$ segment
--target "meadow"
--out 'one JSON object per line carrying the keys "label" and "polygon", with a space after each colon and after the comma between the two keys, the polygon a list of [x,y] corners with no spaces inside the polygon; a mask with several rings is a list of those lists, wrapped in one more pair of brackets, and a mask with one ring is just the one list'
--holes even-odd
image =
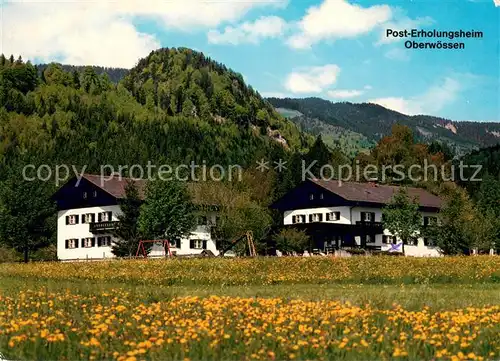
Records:
{"label": "meadow", "polygon": [[479,256],[429,259],[395,257],[218,259],[144,260],[62,263],[0,264],[0,355],[9,360],[141,360],[377,360],[492,360],[500,358],[500,257]]}

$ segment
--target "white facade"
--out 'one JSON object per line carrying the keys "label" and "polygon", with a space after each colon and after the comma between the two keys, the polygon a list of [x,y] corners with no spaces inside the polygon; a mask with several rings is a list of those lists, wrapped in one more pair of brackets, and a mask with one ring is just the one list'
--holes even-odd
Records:
{"label": "white facade", "polygon": [[[90,222],[118,221],[118,217],[121,213],[120,207],[116,205],[107,206],[81,208],[66,210],[62,210],[58,212],[57,230],[57,255],[60,260],[86,260],[111,258],[115,257],[111,250],[111,245],[114,239],[111,233],[98,233],[94,234],[90,232]],[[199,254],[204,250],[203,246],[217,255],[218,253],[215,242],[211,239],[210,229],[210,225],[198,225],[188,238],[180,240],[180,244],[175,247],[171,247],[171,252],[178,255]],[[163,256],[165,253],[162,246],[154,244],[149,256]],[[207,224],[215,222],[216,218],[215,214],[209,214],[207,217]]]}
{"label": "white facade", "polygon": [[[91,214],[95,214],[95,220],[97,221],[99,213],[106,212],[112,212],[111,221],[117,221],[117,217],[120,211],[119,206],[115,205],[109,206],[93,207],[64,210],[58,212],[57,230],[57,255],[60,260],[100,259],[114,257],[109,246],[98,246],[97,241],[97,237],[101,237],[108,236],[113,238],[111,234],[92,234],[89,229],[90,225],[87,223],[82,223],[82,215]],[[82,241],[87,238],[95,238],[95,245],[90,247],[85,247]],[[73,224],[67,224],[67,217],[74,217],[78,219],[77,223]],[[71,245],[67,245],[67,240],[74,240],[78,242],[77,247],[71,247]]]}
{"label": "white facade", "polygon": [[[215,242],[211,239],[210,224],[215,224],[216,220],[216,213],[213,212],[206,215],[207,221],[207,225],[197,225],[190,235],[186,238],[180,241],[180,245],[175,245],[178,247],[170,247],[171,253],[178,255],[194,255],[202,253],[205,249],[211,251],[214,255],[218,255],[219,252],[216,248]],[[149,256],[156,257],[165,255],[165,251],[162,244],[155,244],[150,251]],[[203,241],[206,241],[206,249],[203,248]],[[194,245],[194,249],[190,247]]]}
{"label": "white facade", "polygon": [[[347,224],[354,225],[358,222],[363,220],[362,216],[368,217],[373,222],[382,222],[382,209],[370,207],[341,206],[339,207],[326,207],[290,210],[284,212],[284,225],[288,225],[300,223],[313,223],[310,221],[322,222],[338,224]],[[404,249],[405,255],[411,256],[428,257],[437,257],[442,255],[437,247],[426,245],[424,239],[420,237],[415,245],[404,245]],[[381,251],[402,252],[402,241],[397,238],[395,242],[383,236],[393,236],[386,228],[382,234],[376,234],[373,242],[367,241],[367,246],[381,247]],[[427,217],[436,217],[436,213],[428,212],[421,212],[422,218]],[[361,240],[358,235],[355,239],[356,244],[361,245]],[[327,214],[333,214],[333,221],[327,218]],[[369,216],[364,214],[373,214],[373,219]]]}

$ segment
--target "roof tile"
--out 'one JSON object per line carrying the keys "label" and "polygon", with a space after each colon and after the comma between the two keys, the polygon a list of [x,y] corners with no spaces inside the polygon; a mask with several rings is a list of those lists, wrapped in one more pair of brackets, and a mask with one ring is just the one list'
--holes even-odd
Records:
{"label": "roof tile", "polygon": [[[394,195],[398,192],[401,187],[397,186],[386,185],[371,183],[343,182],[336,180],[311,179],[312,182],[338,195],[347,200],[360,202],[364,202],[384,204],[390,203]],[[443,203],[442,199],[437,196],[432,194],[425,189],[412,187],[407,187],[409,198],[416,198],[421,207],[441,208]]]}

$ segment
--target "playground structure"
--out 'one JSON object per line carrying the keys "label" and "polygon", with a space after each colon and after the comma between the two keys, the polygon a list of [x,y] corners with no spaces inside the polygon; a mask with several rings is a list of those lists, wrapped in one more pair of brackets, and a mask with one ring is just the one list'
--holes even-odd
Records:
{"label": "playground structure", "polygon": [[257,256],[255,246],[253,239],[253,232],[251,231],[247,231],[234,239],[225,247],[219,252],[219,257],[224,257],[224,254],[235,246],[244,239],[248,240],[247,241],[248,248],[250,257],[255,257]]}
{"label": "playground structure", "polygon": [[173,255],[170,248],[170,242],[167,240],[140,240],[136,254],[136,257],[139,257],[141,254],[144,258],[148,258],[148,253],[145,248],[144,245],[145,244],[151,243],[155,244],[162,243],[165,251],[165,257],[172,257]]}
{"label": "playground structure", "polygon": [[[224,254],[242,241],[246,240],[248,248],[248,255],[251,257],[256,257],[257,255],[253,238],[253,231],[247,231],[235,238],[220,251],[219,254],[220,257],[224,257]],[[175,255],[172,253],[171,246],[169,240],[140,240],[135,256],[138,257],[151,258],[156,256],[149,256],[146,249],[145,244],[162,244],[164,251],[164,255],[158,255],[155,257],[172,257]],[[193,255],[184,255],[188,256],[207,257],[214,256],[212,252],[205,249],[201,254]]]}

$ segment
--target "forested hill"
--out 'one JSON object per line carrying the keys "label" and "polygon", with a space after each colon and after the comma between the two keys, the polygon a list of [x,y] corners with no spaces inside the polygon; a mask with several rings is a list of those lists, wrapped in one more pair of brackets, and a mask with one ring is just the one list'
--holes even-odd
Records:
{"label": "forested hill", "polygon": [[472,197],[475,199],[481,198],[481,187],[486,194],[483,198],[486,199],[495,192],[500,192],[500,145],[496,145],[496,146],[484,148],[474,151],[455,161],[457,167],[462,163],[468,166],[463,168],[464,179],[467,181],[459,181],[458,183],[468,190]]}
{"label": "forested hill", "polygon": [[375,104],[365,103],[360,104],[345,102],[336,103],[318,98],[290,99],[268,98],[269,102],[283,114],[307,130],[312,127],[323,132],[323,136],[336,138],[334,132],[353,132],[359,136],[365,137],[370,141],[377,141],[390,133],[393,125],[397,123],[409,126],[418,140],[426,142],[438,141],[447,143],[454,148],[457,153],[464,153],[475,148],[495,145],[500,142],[500,123],[458,122],[442,118],[424,115],[409,116]]}
{"label": "forested hill", "polygon": [[138,103],[149,109],[158,108],[168,116],[179,115],[190,117],[213,120],[218,124],[231,124],[236,125],[241,129],[251,129],[255,134],[270,138],[286,147],[299,148],[304,145],[297,127],[291,122],[285,119],[275,111],[272,105],[261,97],[252,87],[246,85],[241,74],[229,69],[224,65],[214,61],[200,53],[187,48],[171,49],[165,48],[153,52],[147,57],[139,61],[138,65],[129,72],[122,82],[123,86],[131,93]]}
{"label": "forested hill", "polygon": [[32,159],[45,164],[65,164],[88,165],[88,171],[98,171],[101,164],[145,164],[149,162],[175,164],[194,161],[209,164],[238,164],[243,166],[254,163],[263,153],[299,150],[307,147],[311,139],[302,135],[294,124],[280,116],[268,102],[244,83],[241,76],[199,53],[186,49],[161,49],[148,54],[119,84],[113,84],[105,74],[99,76],[91,66],[80,72],[67,72],[59,64],[50,64],[39,77],[36,68],[28,62],[1,57],[0,68],[0,125],[2,132],[0,143],[0,158],[12,163],[17,159]]}
{"label": "forested hill", "polygon": [[[125,77],[128,73],[130,69],[108,67],[94,66],[79,66],[64,64],[58,64],[64,71],[73,73],[74,72],[80,73],[84,72],[86,68],[91,68],[96,75],[100,75],[107,74],[111,82],[116,84]],[[50,64],[38,64],[36,66],[38,70],[39,76],[42,76],[43,72]]]}

